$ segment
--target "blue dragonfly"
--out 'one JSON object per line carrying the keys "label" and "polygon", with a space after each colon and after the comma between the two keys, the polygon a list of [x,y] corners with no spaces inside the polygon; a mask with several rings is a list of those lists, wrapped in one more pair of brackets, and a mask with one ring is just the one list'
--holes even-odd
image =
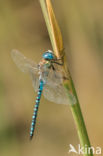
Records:
{"label": "blue dragonfly", "polygon": [[39,64],[34,63],[32,60],[28,59],[21,53],[17,50],[12,50],[11,54],[13,59],[16,64],[20,69],[22,72],[29,73],[32,79],[34,89],[37,93],[37,95],[34,108],[31,125],[30,132],[30,138],[31,140],[34,134],[34,130],[35,128],[37,115],[40,101],[42,93],[43,93],[44,97],[48,99],[50,101],[59,104],[75,104],[76,102],[75,96],[70,92],[68,97],[62,84],[64,78],[66,78],[63,71],[61,59],[59,59],[55,56],[51,50],[49,50],[44,53],[43,53],[41,61],[40,60]]}

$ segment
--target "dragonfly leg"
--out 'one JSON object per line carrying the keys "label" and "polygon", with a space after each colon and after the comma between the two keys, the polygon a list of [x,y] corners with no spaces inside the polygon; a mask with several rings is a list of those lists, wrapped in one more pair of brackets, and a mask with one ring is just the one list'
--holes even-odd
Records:
{"label": "dragonfly leg", "polygon": [[[52,64],[53,63],[63,66],[61,65],[64,65],[64,55],[65,57],[64,48],[63,51],[62,49],[63,53],[61,57],[56,59],[52,60]],[[61,61],[61,63],[59,62],[57,61]]]}
{"label": "dragonfly leg", "polygon": [[64,62],[64,61],[61,63],[60,63],[56,61],[52,61],[52,63],[53,63],[63,66]]}
{"label": "dragonfly leg", "polygon": [[53,63],[51,66],[54,72],[56,70],[54,66],[53,67]]}

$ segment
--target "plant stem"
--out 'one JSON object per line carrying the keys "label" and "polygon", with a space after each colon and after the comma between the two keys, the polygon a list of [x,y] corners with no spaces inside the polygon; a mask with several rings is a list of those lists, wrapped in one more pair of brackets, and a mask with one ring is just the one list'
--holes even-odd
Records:
{"label": "plant stem", "polygon": [[[70,90],[76,99],[76,103],[74,105],[71,101],[71,105],[70,106],[73,116],[77,129],[77,130],[81,145],[84,149],[84,156],[93,156],[92,150],[91,149],[90,154],[85,152],[85,145],[86,147],[86,148],[91,147],[85,124],[81,110],[79,102],[74,85],[71,77],[67,67],[66,59],[64,56],[64,65],[63,67],[66,74],[67,75],[68,75],[69,80],[64,80],[63,84],[65,89],[66,89],[66,93],[67,93],[69,97],[70,92]],[[56,20],[55,15],[52,8],[51,1],[49,0],[39,0],[45,20],[48,31],[50,38],[53,49],[57,57],[60,56],[61,56],[61,47],[63,47],[61,32],[60,33],[59,27]]]}
{"label": "plant stem", "polygon": [[[76,92],[75,87],[74,89],[74,85],[72,80],[71,78],[71,83],[73,90],[73,92],[77,100],[77,103],[75,105],[71,105],[71,109],[73,116],[77,129],[78,135],[80,140],[81,146],[85,148],[85,144],[87,147],[91,147],[89,139],[86,128],[85,124],[81,110],[80,106]],[[88,154],[84,154],[84,156],[89,156],[87,155],[92,156],[93,156],[92,150],[91,149],[90,154],[86,153]]]}

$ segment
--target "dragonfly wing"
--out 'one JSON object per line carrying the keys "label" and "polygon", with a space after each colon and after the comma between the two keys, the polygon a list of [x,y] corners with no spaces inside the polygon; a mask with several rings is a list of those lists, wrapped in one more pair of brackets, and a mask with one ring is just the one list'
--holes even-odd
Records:
{"label": "dragonfly wing", "polygon": [[38,91],[40,81],[39,83],[39,75],[38,74],[34,74],[36,73],[32,70],[30,70],[30,74],[32,81],[33,87],[35,91]]}
{"label": "dragonfly wing", "polygon": [[13,59],[13,60],[18,67],[22,72],[29,73],[32,78],[33,84],[33,86],[35,90],[36,92],[39,85],[39,80],[38,69],[38,65],[33,62],[32,60],[28,59],[21,53],[17,50],[12,50],[11,54]]}
{"label": "dragonfly wing", "polygon": [[62,83],[63,81],[63,76],[61,72],[56,70],[49,69],[49,70],[48,74],[49,72],[46,82],[46,84],[49,85],[54,86],[52,85],[56,86]]}
{"label": "dragonfly wing", "polygon": [[76,100],[74,96],[70,93],[69,93],[68,97],[65,90],[62,84],[58,84],[60,85],[55,86],[57,85],[45,85],[43,93],[45,98],[52,102],[59,104],[75,104],[76,102]]}
{"label": "dragonfly wing", "polygon": [[15,50],[12,50],[11,55],[13,59],[13,60],[21,71],[24,72],[29,72],[31,69],[35,72],[37,72],[38,68],[37,64],[35,64],[32,60],[28,59],[21,53],[17,50],[13,49]]}
{"label": "dragonfly wing", "polygon": [[72,104],[76,103],[76,99],[75,98],[70,91],[68,97],[66,93],[66,92],[62,84],[63,80],[63,74],[64,76],[63,70],[61,66],[56,66],[55,69],[56,70],[50,69],[49,72],[46,82],[46,85],[45,85],[43,93],[44,93],[45,98],[46,98],[50,101],[55,102],[53,103],[64,104]]}

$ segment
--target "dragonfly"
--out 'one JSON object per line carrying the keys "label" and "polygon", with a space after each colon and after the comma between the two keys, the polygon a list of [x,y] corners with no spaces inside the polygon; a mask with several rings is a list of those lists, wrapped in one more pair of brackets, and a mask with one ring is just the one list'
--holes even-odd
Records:
{"label": "dragonfly", "polygon": [[59,60],[54,53],[50,50],[47,50],[47,51],[43,53],[41,61],[38,64],[33,62],[32,60],[25,57],[22,53],[17,50],[12,50],[11,54],[14,62],[22,72],[27,73],[31,76],[33,84],[34,89],[37,93],[37,96],[35,102],[32,118],[30,130],[30,140],[33,137],[36,123],[37,115],[41,97],[43,92],[44,97],[50,101],[59,104],[75,104],[76,102],[75,96],[70,91],[68,95],[67,95],[64,88],[62,84],[64,79],[66,79],[63,72],[63,67],[62,69],[63,62],[60,61],[63,59],[59,58]]}

